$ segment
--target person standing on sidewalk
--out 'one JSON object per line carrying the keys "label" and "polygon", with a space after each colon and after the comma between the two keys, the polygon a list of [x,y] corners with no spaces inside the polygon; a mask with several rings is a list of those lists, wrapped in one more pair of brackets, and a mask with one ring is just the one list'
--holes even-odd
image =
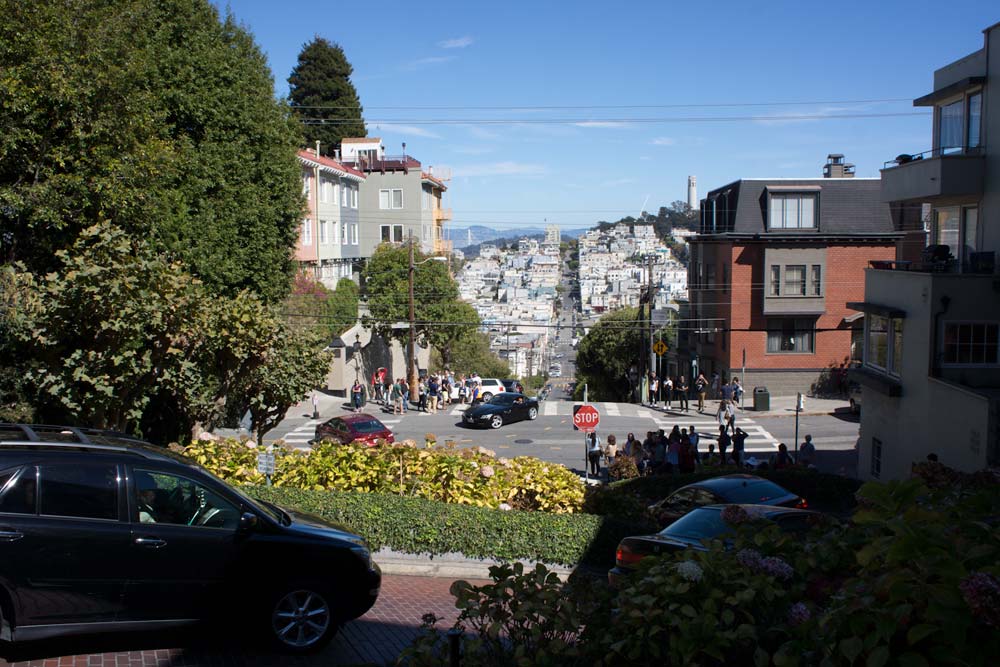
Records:
{"label": "person standing on sidewalk", "polygon": [[674,388],[674,381],[668,376],[666,376],[663,381],[662,391],[666,408],[671,410],[671,404]]}
{"label": "person standing on sidewalk", "polygon": [[724,466],[727,459],[726,458],[726,451],[730,448],[732,441],[724,426],[719,426],[718,444],[720,461]]}
{"label": "person standing on sidewalk", "polygon": [[733,460],[736,466],[741,468],[743,467],[745,448],[745,442],[748,436],[746,432],[739,428],[735,428],[732,438],[733,450],[732,454]]}
{"label": "person standing on sidewalk", "polygon": [[712,396],[713,399],[717,399],[721,398],[721,378],[718,372],[714,372],[712,378],[711,384]]}
{"label": "person standing on sidewalk", "polygon": [[695,388],[698,399],[698,412],[704,412],[705,403],[708,383],[703,373],[699,373],[695,381]]}
{"label": "person standing on sidewalk", "polygon": [[418,411],[426,413],[428,408],[427,399],[427,383],[425,378],[421,378],[418,383]]}
{"label": "person standing on sidewalk", "polygon": [[588,459],[590,466],[590,473],[592,477],[597,478],[600,474],[600,466],[602,451],[600,440],[595,430],[587,435],[587,441],[588,445],[587,449]]}
{"label": "person standing on sidewalk", "polygon": [[688,397],[689,387],[686,379],[683,375],[678,379],[677,388],[679,404],[679,410],[682,409],[686,412],[689,411],[689,404]]}
{"label": "person standing on sidewalk", "polygon": [[408,382],[405,377],[400,379],[400,383],[402,395],[402,413],[406,414],[409,408],[410,394],[410,388]]}
{"label": "person standing on sidewalk", "polygon": [[360,412],[362,406],[363,396],[363,389],[360,380],[356,379],[351,391],[353,407],[353,412],[356,413]]}
{"label": "person standing on sidewalk", "polygon": [[429,413],[433,414],[437,413],[437,409],[440,389],[440,386],[438,382],[437,377],[432,375],[429,380],[428,389]]}
{"label": "person standing on sidewalk", "polygon": [[807,434],[804,441],[800,444],[798,456],[798,463],[807,468],[815,467],[816,455],[816,450],[812,440],[812,436]]}
{"label": "person standing on sidewalk", "polygon": [[390,398],[392,402],[393,414],[403,414],[402,395],[402,388],[398,379],[394,381],[393,380],[390,391]]}
{"label": "person standing on sidewalk", "polygon": [[655,407],[657,398],[658,385],[659,381],[655,373],[650,374],[648,389],[648,402],[650,405]]}

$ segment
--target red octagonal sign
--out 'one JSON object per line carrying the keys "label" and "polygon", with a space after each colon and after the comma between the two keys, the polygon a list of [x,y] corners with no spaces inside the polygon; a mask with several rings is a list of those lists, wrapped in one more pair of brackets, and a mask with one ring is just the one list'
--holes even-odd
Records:
{"label": "red octagonal sign", "polygon": [[576,429],[588,432],[595,431],[600,421],[600,414],[596,407],[589,405],[580,405],[574,406],[573,424]]}

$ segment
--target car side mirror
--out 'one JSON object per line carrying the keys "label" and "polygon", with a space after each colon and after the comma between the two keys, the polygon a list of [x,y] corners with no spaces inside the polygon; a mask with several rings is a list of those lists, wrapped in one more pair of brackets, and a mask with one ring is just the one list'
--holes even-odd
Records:
{"label": "car side mirror", "polygon": [[240,532],[250,532],[258,525],[258,518],[256,514],[249,512],[244,512],[241,516],[239,521],[238,530]]}

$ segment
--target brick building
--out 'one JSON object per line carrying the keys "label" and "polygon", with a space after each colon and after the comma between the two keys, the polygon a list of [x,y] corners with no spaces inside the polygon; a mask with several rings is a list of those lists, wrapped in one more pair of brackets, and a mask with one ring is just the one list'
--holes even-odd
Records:
{"label": "brick building", "polygon": [[691,346],[690,375],[719,373],[726,378],[738,376],[745,387],[767,386],[773,396],[810,392],[826,369],[844,367],[860,356],[861,316],[845,304],[860,299],[864,292],[864,271],[872,260],[892,260],[900,234],[894,231],[887,204],[880,200],[880,179],[856,179],[841,155],[830,155],[822,179],[742,179],[710,191],[702,201],[700,234],[690,238],[691,256],[689,271]]}

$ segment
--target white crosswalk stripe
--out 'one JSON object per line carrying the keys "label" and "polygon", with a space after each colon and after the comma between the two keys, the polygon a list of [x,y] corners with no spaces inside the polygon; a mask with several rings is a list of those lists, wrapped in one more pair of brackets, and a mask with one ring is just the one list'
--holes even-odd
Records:
{"label": "white crosswalk stripe", "polygon": [[619,405],[615,403],[604,403],[604,409],[605,413],[609,416],[621,416]]}
{"label": "white crosswalk stripe", "polygon": [[545,416],[556,416],[558,413],[558,408],[561,403],[554,401],[544,401],[543,414]]}

